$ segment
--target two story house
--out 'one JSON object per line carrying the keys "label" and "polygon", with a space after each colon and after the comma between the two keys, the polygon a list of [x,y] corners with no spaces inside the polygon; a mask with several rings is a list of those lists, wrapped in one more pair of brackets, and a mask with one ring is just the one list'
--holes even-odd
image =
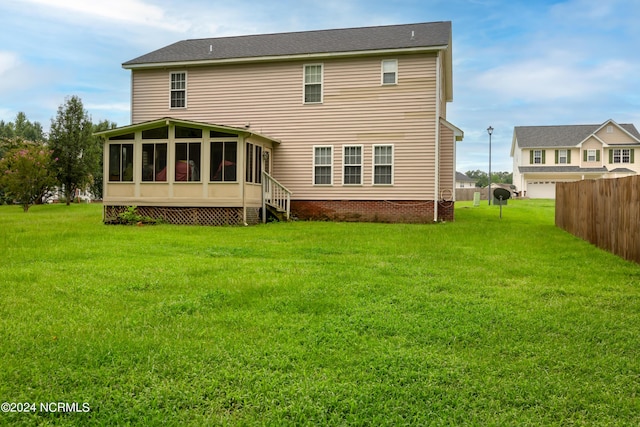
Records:
{"label": "two story house", "polygon": [[555,182],[568,182],[587,179],[614,178],[640,174],[640,160],[636,160],[636,152],[640,147],[640,134],[633,124],[619,124],[611,119],[601,124],[587,125],[542,126],[523,126],[515,127],[512,141],[511,154],[513,161],[513,183],[522,196],[533,198],[555,198]]}
{"label": "two story house", "polygon": [[104,137],[104,193],[105,221],[134,204],[145,214],[177,223],[221,224],[248,224],[264,220],[267,209],[277,209],[304,219],[416,222],[453,220],[456,141],[462,140],[463,132],[446,120],[447,103],[453,100],[451,22],[412,24],[201,39],[180,41],[124,63],[123,67],[131,72],[131,125],[99,133]]}

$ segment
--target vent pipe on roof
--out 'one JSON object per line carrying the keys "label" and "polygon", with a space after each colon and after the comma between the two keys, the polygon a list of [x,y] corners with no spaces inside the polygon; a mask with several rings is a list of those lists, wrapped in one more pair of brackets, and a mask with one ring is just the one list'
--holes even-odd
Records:
{"label": "vent pipe on roof", "polygon": [[411,37],[410,40],[415,40],[415,33],[412,29],[411,33]]}
{"label": "vent pipe on roof", "polygon": [[213,47],[211,43],[210,46],[209,53],[212,53],[213,49]]}

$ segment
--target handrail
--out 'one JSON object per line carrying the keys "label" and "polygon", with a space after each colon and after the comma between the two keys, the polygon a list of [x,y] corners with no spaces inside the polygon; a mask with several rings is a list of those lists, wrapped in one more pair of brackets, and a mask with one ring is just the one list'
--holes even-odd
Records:
{"label": "handrail", "polygon": [[286,219],[290,220],[290,197],[292,192],[263,170],[263,222],[266,222],[266,205],[273,207],[277,210],[286,214]]}

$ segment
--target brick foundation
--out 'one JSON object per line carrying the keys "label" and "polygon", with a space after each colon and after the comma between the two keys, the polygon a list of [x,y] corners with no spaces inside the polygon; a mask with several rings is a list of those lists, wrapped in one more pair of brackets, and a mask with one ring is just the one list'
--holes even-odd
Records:
{"label": "brick foundation", "polygon": [[[291,209],[293,217],[304,220],[346,221],[367,222],[412,223],[433,223],[434,201],[351,201],[347,200],[341,201],[291,201]],[[438,203],[438,221],[454,221],[454,202],[447,201]]]}

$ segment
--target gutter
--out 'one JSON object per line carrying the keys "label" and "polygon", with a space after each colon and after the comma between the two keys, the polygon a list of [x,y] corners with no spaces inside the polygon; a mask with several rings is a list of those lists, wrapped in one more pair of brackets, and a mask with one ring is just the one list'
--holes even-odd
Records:
{"label": "gutter", "polygon": [[447,49],[448,45],[436,45],[438,46],[396,49],[387,49],[367,51],[332,52],[312,53],[285,55],[274,55],[254,57],[238,58],[205,59],[142,63],[123,63],[122,68],[131,70],[138,69],[165,68],[175,68],[193,66],[201,66],[221,64],[247,63],[304,60],[310,60],[351,57],[390,55],[435,52],[439,52]]}

